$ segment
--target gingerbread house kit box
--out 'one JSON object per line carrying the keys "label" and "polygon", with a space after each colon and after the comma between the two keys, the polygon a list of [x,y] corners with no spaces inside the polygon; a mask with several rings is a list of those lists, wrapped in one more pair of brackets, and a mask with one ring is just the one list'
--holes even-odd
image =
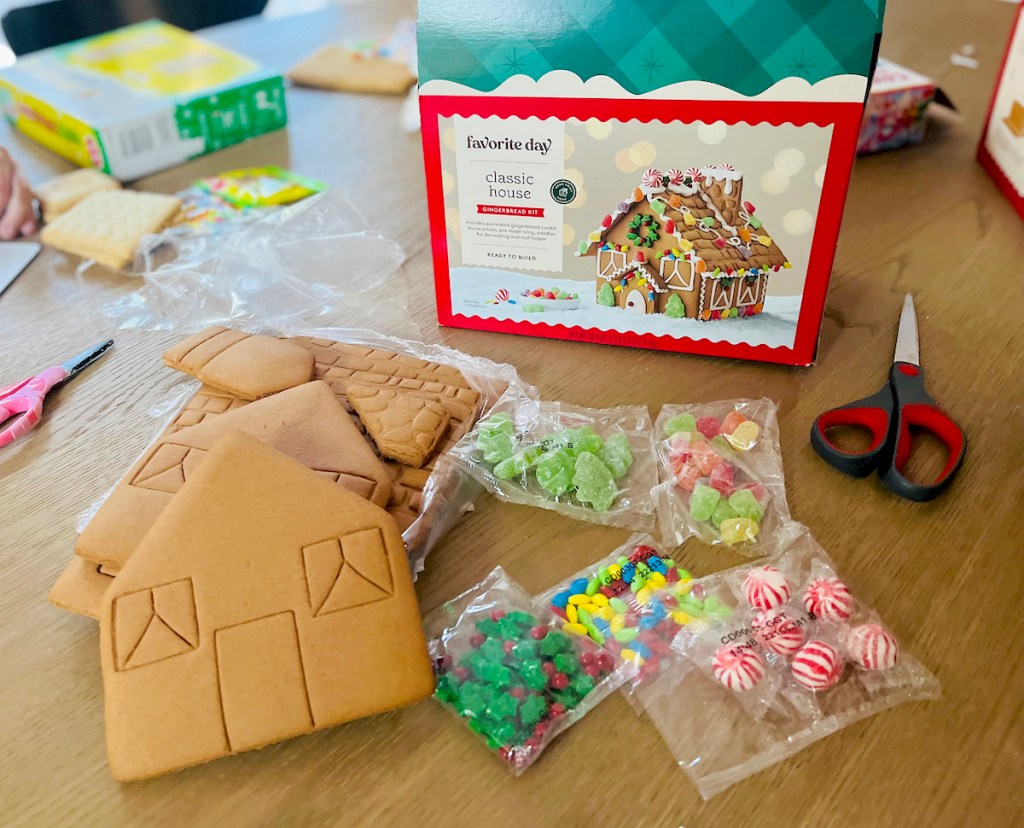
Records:
{"label": "gingerbread house kit box", "polygon": [[884,0],[734,0],[677,0],[653,5],[631,0],[555,0],[542,4],[518,0],[420,0],[419,9],[420,102],[439,321],[443,325],[796,364],[812,363],[867,89],[877,51]]}

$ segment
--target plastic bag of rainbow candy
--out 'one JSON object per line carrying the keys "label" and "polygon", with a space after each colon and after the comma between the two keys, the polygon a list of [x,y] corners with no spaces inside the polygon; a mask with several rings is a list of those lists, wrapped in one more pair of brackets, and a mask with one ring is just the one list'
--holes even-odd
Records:
{"label": "plastic bag of rainbow candy", "polygon": [[709,601],[713,595],[732,615],[701,619],[680,629],[671,646],[687,663],[670,662],[676,667],[639,689],[638,702],[658,728],[679,763],[706,799],[740,780],[789,757],[810,744],[858,720],[904,702],[940,697],[939,680],[903,649],[894,634],[871,607],[849,587],[830,558],[807,532],[782,552],[752,566],[748,564],[695,580]]}
{"label": "plastic bag of rainbow candy", "polygon": [[429,614],[424,622],[437,678],[435,699],[462,719],[506,764],[517,777],[539,757],[548,744],[622,684],[624,673],[619,662],[587,638],[563,633],[559,618],[532,598],[498,566],[481,582]]}
{"label": "plastic bag of rainbow candy", "polygon": [[630,692],[658,675],[667,660],[678,657],[671,649],[672,642],[681,627],[702,618],[725,619],[733,612],[714,596],[705,596],[702,587],[694,585],[692,575],[667,553],[662,551],[649,535],[635,535],[613,552],[538,596],[562,621],[561,629],[569,635],[588,638],[624,664],[627,688]]}
{"label": "plastic bag of rainbow candy", "polygon": [[677,546],[693,535],[710,544],[727,544],[743,554],[758,556],[780,550],[802,530],[791,518],[787,501],[776,415],[777,405],[769,399],[751,400],[728,400],[702,404],[664,406],[655,424],[660,483],[653,491],[661,535],[665,545]]}

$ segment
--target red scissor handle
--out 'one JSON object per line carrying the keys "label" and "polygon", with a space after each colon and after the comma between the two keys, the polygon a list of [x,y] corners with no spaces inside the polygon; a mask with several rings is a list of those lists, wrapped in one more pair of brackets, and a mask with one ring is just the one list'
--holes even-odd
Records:
{"label": "red scissor handle", "polygon": [[[820,456],[833,467],[850,476],[863,477],[875,470],[886,460],[887,443],[894,403],[892,389],[888,385],[873,395],[823,413],[812,424],[810,437],[812,445]],[[845,451],[832,442],[826,432],[837,427],[847,427],[865,429],[871,433],[871,442],[867,448],[858,452]]]}
{"label": "red scissor handle", "polygon": [[0,391],[0,447],[7,445],[25,434],[37,424],[42,414],[43,401],[47,392],[56,384],[63,381],[68,375],[61,366],[53,366],[39,374]]}
{"label": "red scissor handle", "polygon": [[[924,373],[920,366],[909,363],[895,363],[890,372],[890,384],[895,405],[889,441],[893,450],[887,462],[880,467],[880,477],[889,488],[903,497],[920,502],[929,501],[943,492],[952,481],[965,456],[967,440],[965,433],[958,424],[937,406],[927,393],[924,386]],[[930,433],[942,443],[948,452],[948,461],[935,480],[927,484],[916,483],[905,476],[903,471],[911,455],[914,431]]]}

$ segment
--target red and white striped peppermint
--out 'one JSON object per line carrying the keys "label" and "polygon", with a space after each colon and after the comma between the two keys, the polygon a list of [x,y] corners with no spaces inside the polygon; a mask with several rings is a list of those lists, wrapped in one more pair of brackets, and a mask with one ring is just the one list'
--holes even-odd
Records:
{"label": "red and white striped peppermint", "polygon": [[865,670],[880,671],[889,669],[896,665],[899,654],[898,644],[894,636],[882,625],[870,623],[851,628],[846,642],[852,659]]}
{"label": "red and white striped peppermint", "polygon": [[845,584],[837,578],[818,578],[812,580],[808,585],[803,594],[803,603],[808,612],[826,621],[839,622],[847,620],[853,612],[853,597]]}
{"label": "red and white striped peppermint", "polygon": [[725,645],[717,650],[712,660],[712,671],[716,679],[729,689],[738,692],[745,692],[754,687],[765,676],[765,666],[760,656],[748,646]]}
{"label": "red and white striped peppermint", "polygon": [[823,641],[813,640],[804,645],[793,659],[791,668],[794,679],[805,688],[814,691],[827,690],[836,684],[842,673],[843,661],[836,649]]}
{"label": "red and white striped peppermint", "polygon": [[790,618],[786,617],[786,613],[783,609],[777,608],[760,612],[753,620],[753,624],[755,635],[760,643],[767,649],[779,655],[786,656],[792,655],[799,650],[805,639],[804,630]]}
{"label": "red and white striped peppermint", "polygon": [[671,168],[665,172],[665,176],[667,176],[670,185],[675,186],[679,186],[683,184],[684,176],[684,172],[676,168]]}
{"label": "red and white striped peppermint", "polygon": [[780,606],[788,601],[791,595],[791,587],[784,574],[776,568],[769,566],[762,566],[751,569],[745,578],[744,587],[748,604],[755,609],[768,610]]}
{"label": "red and white striped peppermint", "polygon": [[662,173],[656,169],[648,169],[643,175],[641,182],[642,188],[650,190],[663,190],[664,186],[662,178]]}

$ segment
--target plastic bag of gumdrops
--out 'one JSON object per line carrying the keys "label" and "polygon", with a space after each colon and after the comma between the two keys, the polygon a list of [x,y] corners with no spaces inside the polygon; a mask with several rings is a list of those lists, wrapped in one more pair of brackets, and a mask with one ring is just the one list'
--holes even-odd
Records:
{"label": "plastic bag of gumdrops", "polygon": [[658,674],[672,654],[671,644],[681,626],[705,615],[703,604],[690,595],[691,573],[683,568],[648,535],[634,535],[611,553],[542,593],[537,598],[562,619],[562,630],[570,634],[588,638],[622,662],[626,675],[626,688],[629,693]]}
{"label": "plastic bag of gumdrops", "polygon": [[622,407],[607,409],[580,408],[563,403],[541,401],[513,387],[498,402],[489,415],[481,420],[451,451],[451,457],[501,500],[553,510],[577,519],[645,531],[653,530],[655,520],[651,492],[657,482],[650,417],[646,407]]}
{"label": "plastic bag of gumdrops", "polygon": [[[672,644],[690,665],[677,665],[640,690],[640,701],[680,765],[706,799],[749,776],[794,755],[807,746],[863,718],[908,701],[939,698],[939,681],[906,651],[880,617],[845,581],[833,562],[809,534],[802,534],[780,554],[696,580],[693,587],[734,606],[731,626],[684,629]],[[733,648],[715,663],[715,655],[721,647]]]}
{"label": "plastic bag of gumdrops", "polygon": [[768,399],[754,400],[729,400],[704,404],[664,406],[655,424],[656,446],[661,484],[652,492],[657,510],[660,530],[666,544],[680,544],[693,535],[710,544],[727,544],[743,554],[758,556],[772,553],[786,546],[803,529],[790,517],[779,445],[775,403]]}
{"label": "plastic bag of gumdrops", "polygon": [[479,584],[426,616],[425,625],[437,678],[436,699],[463,720],[517,776],[537,759],[551,740],[572,725],[622,683],[621,664],[587,638],[561,632],[559,619],[531,598],[498,567]]}

